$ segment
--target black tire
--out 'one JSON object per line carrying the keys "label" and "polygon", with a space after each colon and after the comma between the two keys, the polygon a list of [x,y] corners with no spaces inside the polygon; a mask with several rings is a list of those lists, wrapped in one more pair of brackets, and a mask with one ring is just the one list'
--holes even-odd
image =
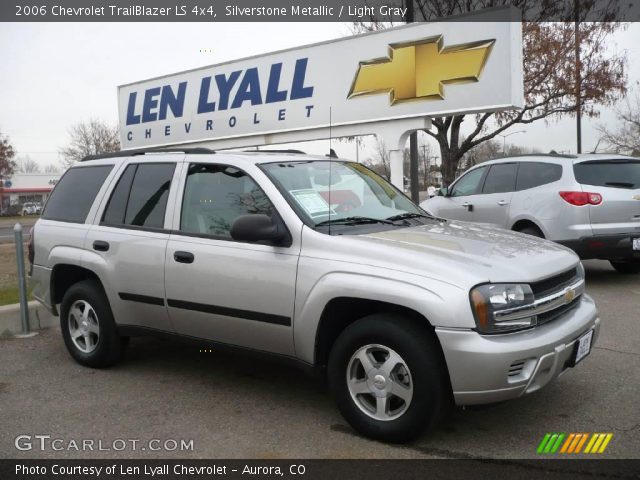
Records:
{"label": "black tire", "polygon": [[[354,429],[367,437],[388,442],[405,442],[414,439],[425,430],[434,426],[443,416],[450,405],[451,399],[449,382],[446,367],[435,334],[428,330],[429,326],[422,326],[411,320],[401,316],[392,314],[374,314],[356,321],[344,330],[333,345],[328,362],[328,378],[330,388],[339,409],[343,416]],[[396,418],[385,420],[376,419],[364,412],[352,395],[347,384],[347,375],[352,371],[349,367],[353,355],[364,347],[370,345],[382,345],[395,351],[407,365],[413,392],[413,396],[405,410]],[[364,398],[376,399],[369,393],[365,393]]]}
{"label": "black tire", "polygon": [[617,261],[611,260],[610,263],[615,270],[620,273],[625,274],[636,274],[640,273],[640,259],[631,259],[623,261]]}
{"label": "black tire", "polygon": [[[90,280],[85,280],[72,285],[66,292],[61,303],[60,322],[64,342],[71,356],[81,365],[94,368],[105,368],[113,365],[121,359],[124,353],[128,339],[121,337],[118,333],[109,303],[103,290],[97,282]],[[78,336],[76,341],[72,339],[72,327],[77,325],[76,333],[83,328],[77,321],[79,315],[75,313],[71,319],[70,314],[71,307],[77,307],[74,312],[89,312],[87,324],[93,325],[98,324],[98,333],[88,332],[88,328],[83,331],[90,336]],[[86,305],[90,306],[94,313],[87,309]],[[83,345],[87,351],[82,350]]]}
{"label": "black tire", "polygon": [[522,233],[536,237],[541,238],[545,238],[545,237],[542,231],[538,228],[534,226],[527,226],[517,230],[521,233]]}

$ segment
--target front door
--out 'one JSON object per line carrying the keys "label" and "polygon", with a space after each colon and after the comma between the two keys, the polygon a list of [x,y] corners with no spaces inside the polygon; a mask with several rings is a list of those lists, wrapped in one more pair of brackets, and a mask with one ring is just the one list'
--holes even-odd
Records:
{"label": "front door", "polygon": [[474,201],[481,188],[485,173],[487,167],[481,167],[468,172],[458,179],[450,188],[447,196],[441,198],[441,202],[437,211],[437,215],[449,219],[465,221],[472,221],[474,206]]}
{"label": "front door", "polygon": [[223,343],[293,356],[293,323],[295,283],[299,252],[293,247],[282,247],[258,243],[234,242],[229,233],[233,221],[241,215],[252,214],[277,215],[270,201],[253,179],[244,172],[232,166],[192,163],[188,167],[181,207],[179,231],[170,235],[166,256],[166,295],[169,314],[178,333]]}

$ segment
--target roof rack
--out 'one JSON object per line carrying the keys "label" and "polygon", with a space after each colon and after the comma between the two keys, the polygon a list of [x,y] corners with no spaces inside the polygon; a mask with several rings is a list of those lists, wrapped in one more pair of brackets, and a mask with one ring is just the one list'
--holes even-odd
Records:
{"label": "roof rack", "polygon": [[137,149],[125,150],[101,154],[89,155],[80,160],[80,162],[88,161],[111,158],[125,157],[143,155],[150,153],[174,153],[197,154],[213,154],[217,151],[206,148],[198,147],[194,148],[169,148]]}
{"label": "roof rack", "polygon": [[510,155],[495,157],[490,159],[491,161],[508,159],[526,157],[547,157],[558,158],[577,159],[578,157],[577,155],[567,154],[562,154],[554,153],[548,152],[550,153],[538,153],[520,154]]}
{"label": "roof rack", "polygon": [[243,150],[243,152],[248,153],[278,153],[299,154],[307,154],[304,151],[295,149],[267,149],[265,150]]}

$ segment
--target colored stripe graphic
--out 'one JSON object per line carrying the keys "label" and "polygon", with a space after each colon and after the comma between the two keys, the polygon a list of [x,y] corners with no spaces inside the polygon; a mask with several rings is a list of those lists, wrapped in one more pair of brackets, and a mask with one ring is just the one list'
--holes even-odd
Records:
{"label": "colored stripe graphic", "polygon": [[536,453],[555,454],[561,444],[565,436],[565,433],[547,433],[539,445]]}
{"label": "colored stripe graphic", "polygon": [[[557,453],[566,454],[577,454],[581,453],[592,454],[602,454],[606,449],[613,436],[613,433],[568,433],[570,434],[552,432],[545,434],[537,449],[537,454],[553,454]],[[586,448],[583,450],[586,442]]]}

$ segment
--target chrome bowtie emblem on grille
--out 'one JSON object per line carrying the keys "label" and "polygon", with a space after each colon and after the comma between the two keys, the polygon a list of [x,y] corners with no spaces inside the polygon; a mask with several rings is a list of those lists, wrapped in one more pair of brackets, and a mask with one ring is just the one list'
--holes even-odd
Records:
{"label": "chrome bowtie emblem on grille", "polygon": [[575,289],[570,289],[565,292],[564,297],[566,303],[571,303],[569,302],[573,301],[576,296],[576,292]]}

